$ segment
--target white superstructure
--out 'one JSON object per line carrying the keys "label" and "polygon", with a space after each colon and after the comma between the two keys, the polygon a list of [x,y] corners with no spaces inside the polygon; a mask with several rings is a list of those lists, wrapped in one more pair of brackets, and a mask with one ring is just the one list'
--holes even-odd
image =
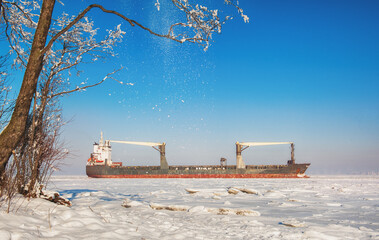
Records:
{"label": "white superstructure", "polygon": [[101,137],[99,143],[94,142],[93,149],[93,153],[91,154],[91,158],[89,159],[87,164],[92,165],[106,165],[110,166],[112,165],[111,154],[112,148],[111,150],[110,140],[105,140],[105,142],[103,138],[103,134],[101,131]]}

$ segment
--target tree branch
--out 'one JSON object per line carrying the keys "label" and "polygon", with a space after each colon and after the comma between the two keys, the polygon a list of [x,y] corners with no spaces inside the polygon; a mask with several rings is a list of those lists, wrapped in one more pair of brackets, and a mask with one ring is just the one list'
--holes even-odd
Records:
{"label": "tree branch", "polygon": [[94,87],[101,84],[102,83],[107,79],[111,77],[110,76],[123,69],[123,67],[120,67],[122,68],[116,70],[112,72],[107,74],[102,80],[94,84],[85,86],[83,87],[77,87],[76,89],[68,90],[70,91],[65,91],[51,95],[49,98],[54,98],[54,97],[66,94],[69,94],[78,91],[93,87]]}
{"label": "tree branch", "polygon": [[[22,12],[22,13],[30,22],[32,24],[34,23],[28,14],[26,13],[25,12],[19,5],[14,2],[12,2],[4,1],[3,3],[5,4],[6,3],[10,4],[14,6]],[[0,0],[0,4],[2,1]]]}
{"label": "tree branch", "polygon": [[54,35],[46,46],[42,51],[42,54],[45,54],[51,47],[53,43],[73,26],[88,13],[91,9],[95,8],[99,8],[100,9],[104,12],[106,13],[110,13],[118,16],[127,21],[131,26],[135,26],[136,25],[152,34],[153,35],[170,39],[179,42],[179,43],[183,42],[179,40],[168,34],[164,35],[157,33],[146,27],[134,20],[128,18],[122,14],[116,11],[110,10],[105,9],[103,6],[97,4],[94,4],[90,5],[83,11],[71,22],[64,28],[55,35]]}

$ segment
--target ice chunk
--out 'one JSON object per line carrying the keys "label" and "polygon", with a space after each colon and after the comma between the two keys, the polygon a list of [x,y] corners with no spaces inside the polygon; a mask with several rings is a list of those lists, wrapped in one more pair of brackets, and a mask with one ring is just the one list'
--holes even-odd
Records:
{"label": "ice chunk", "polygon": [[222,208],[208,208],[207,211],[218,215],[232,215],[249,216],[260,216],[260,213],[256,211],[245,209],[240,209]]}
{"label": "ice chunk", "polygon": [[193,213],[206,213],[208,212],[204,206],[195,206],[190,208],[189,207],[188,212]]}
{"label": "ice chunk", "polygon": [[306,226],[304,222],[299,222],[298,220],[292,219],[287,220],[282,222],[279,222],[280,225],[283,225],[289,227],[304,227]]}
{"label": "ice chunk", "polygon": [[229,194],[234,194],[234,195],[238,194],[239,190],[235,188],[229,188],[228,191]]}
{"label": "ice chunk", "polygon": [[260,195],[258,191],[256,190],[245,188],[236,188],[239,190],[244,193],[251,194]]}
{"label": "ice chunk", "polygon": [[198,192],[201,190],[198,190],[186,188],[185,191],[186,191],[190,194],[193,194]]}
{"label": "ice chunk", "polygon": [[150,203],[150,207],[155,210],[161,210],[178,211],[186,211],[190,208],[189,206],[179,205],[171,205],[167,206],[159,204],[154,203]]}
{"label": "ice chunk", "polygon": [[141,202],[133,201],[129,199],[125,199],[121,206],[122,206],[126,208],[134,207],[144,205]]}
{"label": "ice chunk", "polygon": [[249,194],[261,195],[259,191],[257,190],[247,188],[243,187],[231,187],[228,189],[228,193],[233,194],[237,194],[239,191],[244,193]]}

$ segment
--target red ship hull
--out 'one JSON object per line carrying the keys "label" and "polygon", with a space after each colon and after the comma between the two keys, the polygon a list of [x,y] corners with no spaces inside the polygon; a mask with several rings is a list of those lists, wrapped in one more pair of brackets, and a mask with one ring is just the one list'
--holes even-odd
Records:
{"label": "red ship hull", "polygon": [[310,177],[306,175],[294,174],[196,174],[198,175],[190,174],[183,175],[181,174],[176,175],[172,174],[157,174],[155,175],[88,175],[89,177],[96,178],[308,178]]}

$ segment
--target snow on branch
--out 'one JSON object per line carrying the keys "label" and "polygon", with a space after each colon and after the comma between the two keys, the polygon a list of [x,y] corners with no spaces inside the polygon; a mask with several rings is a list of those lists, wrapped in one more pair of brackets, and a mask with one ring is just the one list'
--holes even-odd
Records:
{"label": "snow on branch", "polygon": [[69,94],[78,91],[82,91],[88,88],[94,87],[101,84],[102,83],[109,78],[111,78],[122,84],[124,83],[122,82],[117,80],[112,77],[111,76],[119,71],[120,71],[125,67],[120,67],[122,68],[112,71],[114,72],[109,73],[100,81],[94,84],[90,85],[88,85],[80,87],[78,86],[74,89],[67,91],[57,93],[50,96],[48,97],[50,98],[54,98],[54,97],[66,94]]}
{"label": "snow on branch", "polygon": [[225,0],[225,2],[226,4],[234,6],[236,9],[237,7],[238,12],[243,19],[245,23],[248,23],[249,21],[249,17],[247,15],[243,14],[243,9],[239,7],[238,0],[237,2],[230,0]]}
{"label": "snow on branch", "polygon": [[[211,38],[214,33],[221,33],[222,25],[228,20],[233,19],[227,16],[222,21],[219,16],[219,10],[217,9],[212,10],[205,6],[197,4],[191,4],[189,0],[172,0],[172,3],[181,11],[185,13],[186,17],[186,22],[179,23],[175,23],[170,27],[168,35],[172,38],[178,40],[183,43],[188,42],[196,43],[204,47],[204,52],[209,48]],[[226,1],[225,3],[236,7],[239,12],[246,22],[248,22],[248,17],[242,14],[243,10],[238,6],[238,2],[230,1]],[[174,30],[180,32],[177,34],[174,33]],[[185,29],[192,29],[192,31],[188,31]],[[179,30],[178,27],[182,27]]]}
{"label": "snow on branch", "polygon": [[33,35],[29,29],[34,29],[37,25],[38,18],[38,14],[33,13],[33,9],[38,9],[39,7],[38,3],[34,1],[30,2],[21,2],[19,5],[17,2],[3,1],[1,3],[1,13],[2,21],[5,26],[4,34],[10,45],[11,50],[16,53],[16,57],[14,60],[14,65],[19,65],[25,68],[30,49]]}
{"label": "snow on branch", "polygon": [[[201,5],[195,4],[197,5],[190,4],[188,0],[172,0],[172,3],[181,11],[185,13],[187,22],[183,23],[174,23],[171,25],[167,34],[158,33],[143,25],[135,20],[129,18],[117,11],[105,9],[102,5],[96,4],[91,4],[74,19],[55,35],[52,38],[42,52],[43,54],[50,49],[52,45],[55,41],[83,18],[92,8],[98,8],[104,12],[116,15],[126,21],[132,26],[137,26],[153,35],[164,38],[167,38],[180,43],[189,42],[196,43],[204,47],[204,50],[207,50],[209,46],[209,41],[212,37],[212,33],[221,33],[222,24],[231,18],[225,17],[224,21],[220,21],[217,9],[213,10]],[[238,11],[245,22],[249,22],[249,18],[243,14],[243,10],[238,6],[238,2],[229,0],[225,2],[237,8]],[[193,32],[179,30],[180,33],[176,35],[173,30],[180,26],[193,29]],[[159,12],[160,8],[160,4],[158,0],[155,4]],[[124,34],[126,33],[121,31],[118,25],[118,34]]]}

